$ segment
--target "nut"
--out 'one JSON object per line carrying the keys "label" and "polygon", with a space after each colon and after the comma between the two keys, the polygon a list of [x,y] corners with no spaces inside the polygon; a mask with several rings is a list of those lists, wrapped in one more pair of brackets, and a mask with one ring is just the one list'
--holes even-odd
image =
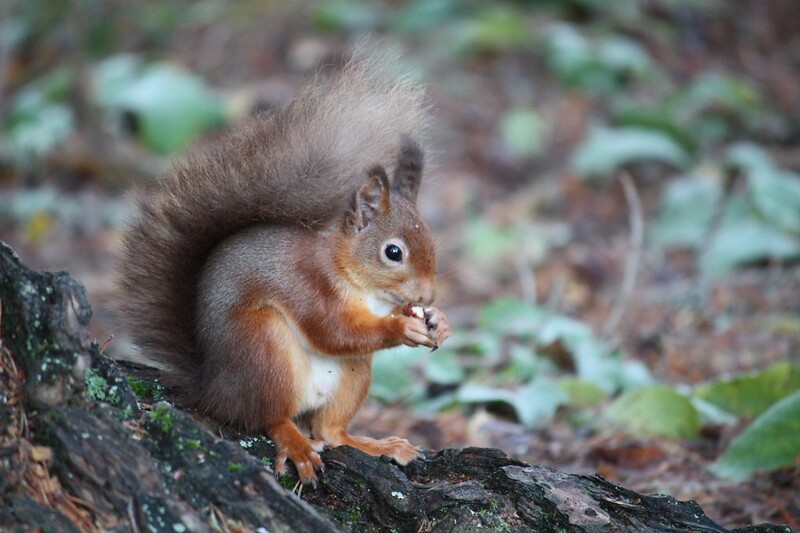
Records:
{"label": "nut", "polygon": [[424,319],[426,315],[425,310],[421,306],[409,303],[403,308],[403,315],[411,317],[415,317],[420,319]]}

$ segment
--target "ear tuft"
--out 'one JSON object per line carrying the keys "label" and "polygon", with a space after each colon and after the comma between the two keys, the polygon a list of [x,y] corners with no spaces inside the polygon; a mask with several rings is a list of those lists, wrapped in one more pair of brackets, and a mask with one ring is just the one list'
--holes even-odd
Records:
{"label": "ear tuft", "polygon": [[401,145],[397,163],[397,168],[393,177],[392,190],[412,203],[416,203],[421,182],[424,156],[421,148],[412,138],[407,135],[403,135],[401,139]]}
{"label": "ear tuft", "polygon": [[368,171],[368,181],[356,192],[353,212],[349,214],[348,219],[357,232],[363,231],[380,215],[388,211],[390,206],[389,201],[389,180],[383,167],[376,166]]}

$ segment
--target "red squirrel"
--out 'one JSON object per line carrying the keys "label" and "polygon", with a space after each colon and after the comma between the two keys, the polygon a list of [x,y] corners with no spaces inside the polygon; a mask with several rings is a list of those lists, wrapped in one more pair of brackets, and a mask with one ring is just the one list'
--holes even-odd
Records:
{"label": "red squirrel", "polygon": [[434,299],[436,260],[430,230],[420,218],[416,203],[422,177],[423,155],[419,139],[428,112],[420,86],[387,74],[386,64],[370,57],[350,60],[336,75],[318,76],[282,111],[258,117],[198,149],[173,166],[153,191],[138,200],[139,216],[124,233],[120,266],[121,314],[142,354],[162,366],[164,383],[176,392],[177,400],[225,424],[268,433],[278,449],[275,473],[284,473],[287,458],[293,462],[303,483],[313,482],[323,464],[319,454],[324,446],[350,445],[372,455],[387,455],[403,466],[419,456],[420,450],[402,438],[375,439],[349,435],[348,425],[364,401],[370,388],[373,351],[400,345],[438,347],[451,333],[445,314],[435,308],[409,313],[408,303],[429,306]]}

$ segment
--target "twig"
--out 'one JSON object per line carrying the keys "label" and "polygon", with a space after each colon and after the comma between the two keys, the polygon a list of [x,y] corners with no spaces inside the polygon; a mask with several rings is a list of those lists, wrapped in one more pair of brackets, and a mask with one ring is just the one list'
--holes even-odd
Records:
{"label": "twig", "polygon": [[[695,250],[695,262],[699,265],[704,254],[708,252],[718,236],[728,206],[738,184],[744,176],[738,168],[728,168],[724,175],[723,188],[722,193],[714,204],[711,218]],[[708,300],[711,285],[708,276],[700,275],[695,275],[694,290],[696,301],[703,303]]]}
{"label": "twig", "polygon": [[515,265],[519,277],[523,301],[530,304],[536,304],[536,283],[535,274],[527,258],[522,254],[515,254]]}
{"label": "twig", "polygon": [[563,274],[558,273],[555,278],[552,284],[545,303],[544,307],[555,313],[560,309],[564,298],[564,293],[567,281]]}
{"label": "twig", "polygon": [[607,341],[617,330],[624,315],[630,297],[635,287],[636,279],[640,263],[644,237],[644,231],[643,214],[640,199],[631,175],[626,171],[618,175],[629,210],[629,222],[630,230],[628,252],[626,258],[624,274],[618,297],[610,315],[603,328],[604,337]]}
{"label": "twig", "polygon": [[737,169],[728,169],[724,176],[723,188],[722,193],[715,203],[713,207],[712,215],[699,243],[698,256],[704,250],[708,250],[718,234],[726,210],[737,184],[742,177],[742,173]]}

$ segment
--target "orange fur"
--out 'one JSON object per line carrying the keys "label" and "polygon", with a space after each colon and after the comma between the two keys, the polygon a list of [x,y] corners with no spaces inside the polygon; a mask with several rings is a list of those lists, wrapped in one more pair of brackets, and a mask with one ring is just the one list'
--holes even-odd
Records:
{"label": "orange fur", "polygon": [[[176,390],[178,401],[231,425],[269,433],[278,447],[277,473],[284,471],[287,459],[294,463],[304,484],[313,480],[321,466],[320,445],[352,445],[370,454],[386,454],[404,465],[419,454],[416,447],[397,437],[379,440],[348,435],[348,425],[369,392],[373,351],[402,344],[433,347],[450,335],[445,316],[436,310],[437,329],[417,318],[394,314],[383,316],[387,308],[412,302],[430,305],[434,297],[435,253],[429,229],[420,218],[416,204],[424,157],[418,141],[427,113],[419,86],[388,76],[384,65],[368,59],[350,61],[340,73],[308,85],[288,107],[273,116],[258,117],[177,163],[151,195],[140,200],[140,216],[124,236],[124,259],[120,266],[122,313],[143,353],[164,366],[164,383]],[[398,243],[406,260],[392,259],[387,243]],[[306,420],[314,440],[302,434],[296,422]]]}
{"label": "orange fur", "polygon": [[362,404],[367,395],[371,380],[371,359],[363,358],[348,363],[345,376],[331,402],[314,414],[310,420],[310,426],[313,437],[321,440],[332,446],[350,445],[372,455],[385,455],[391,457],[403,466],[420,455],[419,449],[412,445],[406,440],[394,437],[378,440],[365,437],[351,436],[348,432],[348,425]]}

